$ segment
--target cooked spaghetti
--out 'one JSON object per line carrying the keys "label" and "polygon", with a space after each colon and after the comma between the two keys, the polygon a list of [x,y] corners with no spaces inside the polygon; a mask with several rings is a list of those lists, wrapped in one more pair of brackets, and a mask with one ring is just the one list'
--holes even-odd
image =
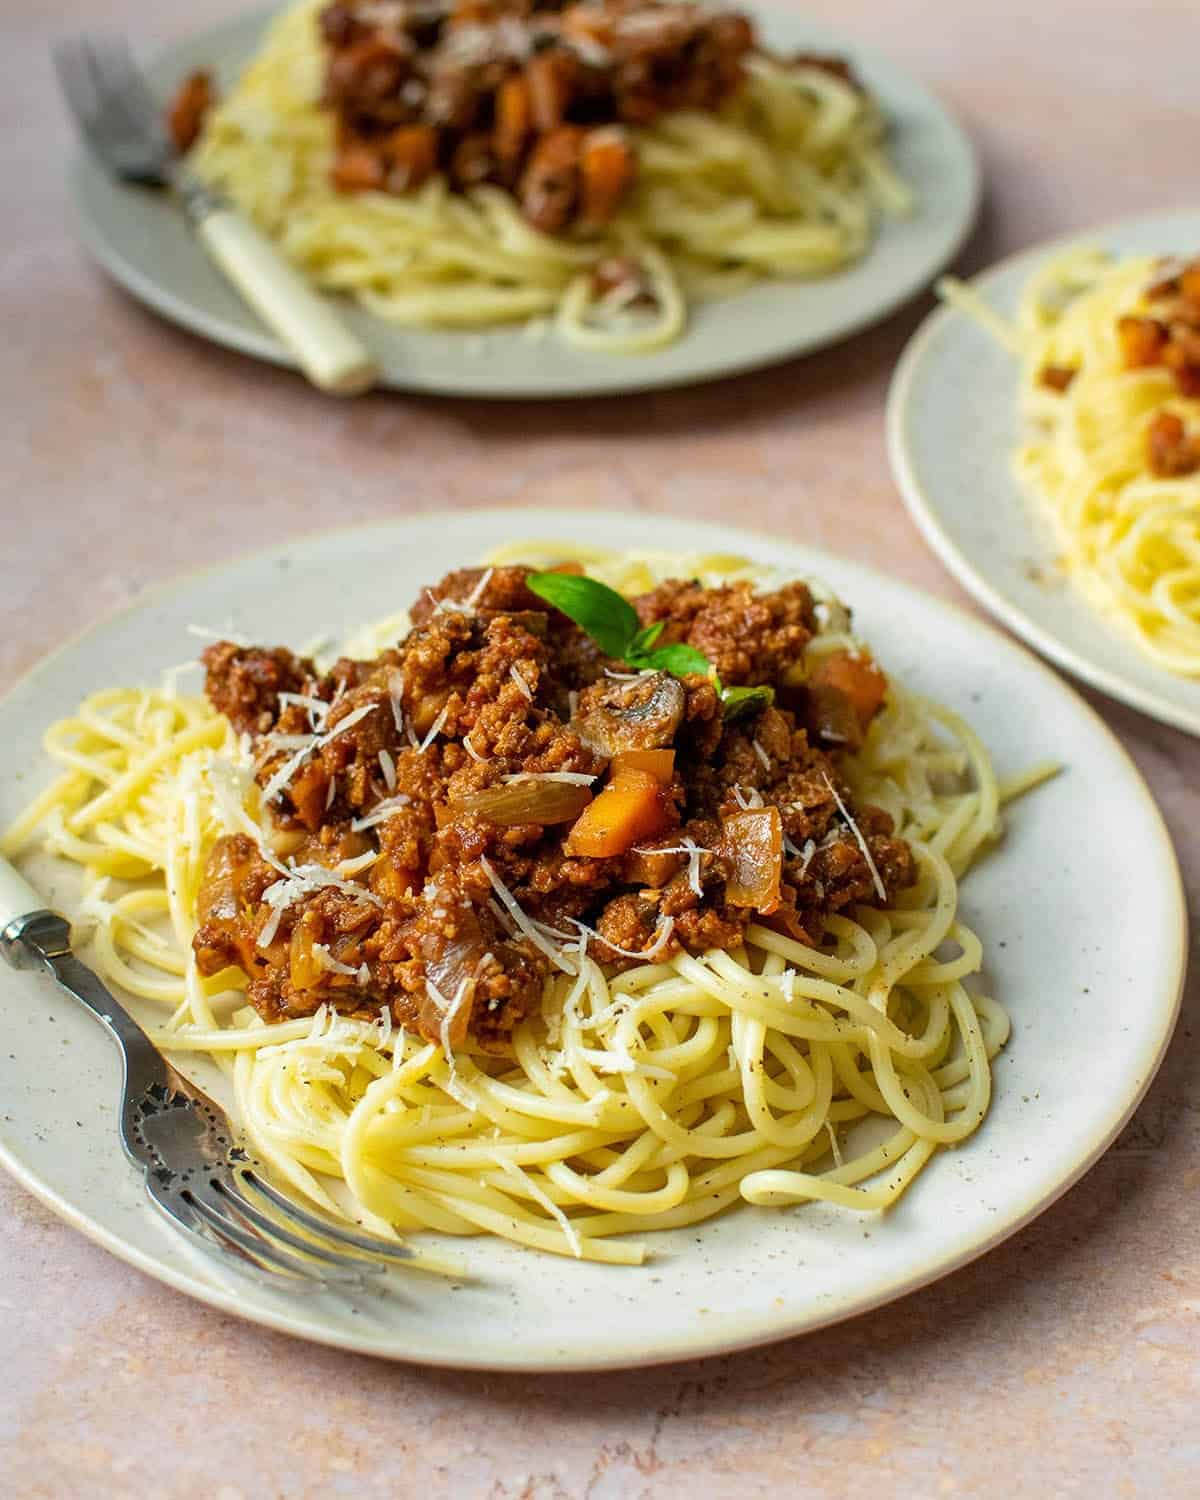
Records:
{"label": "cooked spaghetti", "polygon": [[554,323],[572,344],[624,353],[658,349],[681,336],[689,300],[725,295],[762,278],[826,275],[862,256],[882,215],[907,213],[911,196],[888,161],[884,116],[844,63],[824,57],[778,58],[761,49],[746,18],[658,0],[608,0],[562,4],[540,0],[466,0],[454,5],[365,0],[324,6],[305,0],[272,22],[260,51],[216,109],[202,74],[187,82],[171,113],[181,144],[200,134],[192,156],[199,173],[226,191],[319,285],[354,296],[377,315],[406,326],[476,328],[526,321],[537,334]]}
{"label": "cooked spaghetti", "polygon": [[167,691],[101,690],[46,734],[46,749],[64,770],[9,831],[1,847],[12,856],[34,841],[83,868],[79,921],[93,926],[94,963],[109,982],[164,1009],[154,1039],[171,1054],[204,1053],[227,1065],[249,1141],[279,1177],[327,1209],[384,1228],[496,1234],[534,1248],[616,1263],[640,1263],[646,1247],[624,1235],[699,1223],[741,1200],[764,1205],[819,1200],[870,1211],[892,1205],[940,1146],[964,1141],[984,1120],[991,1094],[990,1062],[1009,1034],[1004,1010],[963,983],[982,966],[982,944],[957,913],[957,880],[1000,831],[999,807],[1046,772],[999,787],[982,744],[957,716],[886,679],[832,595],[729,558],[623,557],[527,543],[424,592],[407,627],[391,620],[324,669],[288,651],[221,642],[206,649],[208,702]]}
{"label": "cooked spaghetti", "polygon": [[1046,507],[1055,525],[1065,570],[1103,616],[1131,635],[1156,663],[1180,675],[1200,675],[1200,261],[1175,265],[1148,257],[1117,258],[1095,250],[1077,249],[1053,258],[1026,285],[1013,323],[1002,320],[965,286],[944,281],[942,295],[984,324],[1020,361],[1019,411],[1030,432],[1014,453],[1014,469],[1023,484]]}

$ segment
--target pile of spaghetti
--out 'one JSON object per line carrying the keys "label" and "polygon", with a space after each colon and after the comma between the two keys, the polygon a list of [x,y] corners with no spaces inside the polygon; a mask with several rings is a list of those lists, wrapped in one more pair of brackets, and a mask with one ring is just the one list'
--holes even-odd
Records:
{"label": "pile of spaghetti", "polygon": [[[911,197],[887,160],[885,121],[873,100],[838,59],[780,59],[758,48],[745,17],[711,17],[698,5],[622,0],[566,5],[509,0],[321,5],[303,0],[271,24],[261,49],[225,100],[209,113],[192,158],[200,174],[227,192],[320,286],[352,295],[381,317],[409,326],[484,327],[528,320],[539,334],[554,320],[569,343],[623,354],[659,348],[680,337],[689,300],[725,295],[764,277],[829,274],[865,253],[881,214],[905,214]],[[193,102],[185,89],[175,116],[181,141],[197,130],[208,93],[202,82]]]}
{"label": "pile of spaghetti", "polygon": [[1173,263],[1148,257],[1117,258],[1095,250],[1076,249],[1051,259],[1025,286],[1013,323],[1001,320],[976,294],[956,283],[942,283],[945,297],[985,324],[1021,361],[1020,412],[1032,432],[1015,453],[1016,474],[1052,515],[1067,572],[1103,615],[1133,635],[1145,652],[1165,669],[1184,675],[1200,675],[1200,261]]}
{"label": "pile of spaghetti", "polygon": [[834,598],[797,581],[769,591],[764,571],[733,558],[583,555],[556,544],[526,544],[426,591],[399,646],[394,620],[323,671],[289,652],[223,642],[206,650],[210,703],[170,691],[100,690],[46,734],[46,750],[64,769],[5,836],[10,856],[35,843],[83,869],[79,925],[92,931],[92,961],[111,984],[163,1011],[153,1037],[178,1060],[204,1053],[230,1072],[239,1122],[273,1173],[319,1205],[379,1229],[490,1233],[542,1250],[628,1265],[646,1254],[627,1234],[697,1224],[741,1200],[769,1206],[817,1200],[868,1211],[894,1204],[937,1150],[970,1137],[989,1109],[991,1060],[1009,1034],[1004,1010],[964,984],[982,966],[981,942],[958,915],[958,879],[999,832],[999,806],[1044,774],[999,787],[982,744],[958,716],[887,681]]}

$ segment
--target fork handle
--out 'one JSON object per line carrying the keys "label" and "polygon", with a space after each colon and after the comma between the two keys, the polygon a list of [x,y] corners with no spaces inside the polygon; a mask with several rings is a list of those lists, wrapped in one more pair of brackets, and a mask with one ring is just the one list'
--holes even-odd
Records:
{"label": "fork handle", "polygon": [[379,371],[370,353],[322,296],[316,292],[247,218],[225,203],[206,212],[197,225],[197,233],[207,252],[296,359],[308,379],[320,389],[336,395],[357,395],[372,386]]}
{"label": "fork handle", "polygon": [[[45,909],[45,902],[36,890],[7,859],[0,856],[0,945],[4,940],[4,935],[23,918]],[[0,949],[7,958],[7,946]]]}

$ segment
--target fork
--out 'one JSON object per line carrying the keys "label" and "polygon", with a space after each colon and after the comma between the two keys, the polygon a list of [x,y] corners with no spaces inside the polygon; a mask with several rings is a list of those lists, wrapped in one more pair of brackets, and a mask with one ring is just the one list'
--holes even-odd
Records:
{"label": "fork", "polygon": [[71,950],[69,922],[46,908],[34,888],[0,856],[0,953],[15,969],[46,969],[59,985],[103,1023],[117,1043],[124,1061],[119,1128],[124,1154],[143,1173],[146,1190],[155,1207],[195,1245],[232,1261],[239,1269],[293,1289],[306,1281],[346,1287],[363,1285],[364,1276],[380,1272],[391,1262],[417,1259],[410,1247],[353,1231],[296,1204],[259,1175],[222,1108],[168,1064],[137,1023]]}
{"label": "fork", "polygon": [[369,388],[378,371],[369,352],[345,325],[328,302],[315,292],[250,221],[210,188],[177,155],[165,129],[156,102],[125,41],[79,38],[58,42],[53,51],[55,67],[69,107],[85,143],[115,177],[140,186],[174,191],[206,251],[295,357],[312,384],[333,394],[352,395]]}

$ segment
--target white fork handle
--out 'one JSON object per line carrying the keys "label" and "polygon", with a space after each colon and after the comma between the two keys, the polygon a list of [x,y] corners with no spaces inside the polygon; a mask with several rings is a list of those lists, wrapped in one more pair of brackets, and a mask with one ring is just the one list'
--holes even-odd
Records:
{"label": "white fork handle", "polygon": [[18,919],[32,913],[45,910],[47,906],[46,901],[12,864],[0,855],[0,932]]}
{"label": "white fork handle", "polygon": [[355,395],[367,390],[377,378],[377,368],[367,348],[353,335],[326,300],[313,290],[272,244],[250,221],[229,206],[220,206],[203,216],[196,230],[205,248],[246,300],[295,357],[308,379],[319,388],[336,395]]}

